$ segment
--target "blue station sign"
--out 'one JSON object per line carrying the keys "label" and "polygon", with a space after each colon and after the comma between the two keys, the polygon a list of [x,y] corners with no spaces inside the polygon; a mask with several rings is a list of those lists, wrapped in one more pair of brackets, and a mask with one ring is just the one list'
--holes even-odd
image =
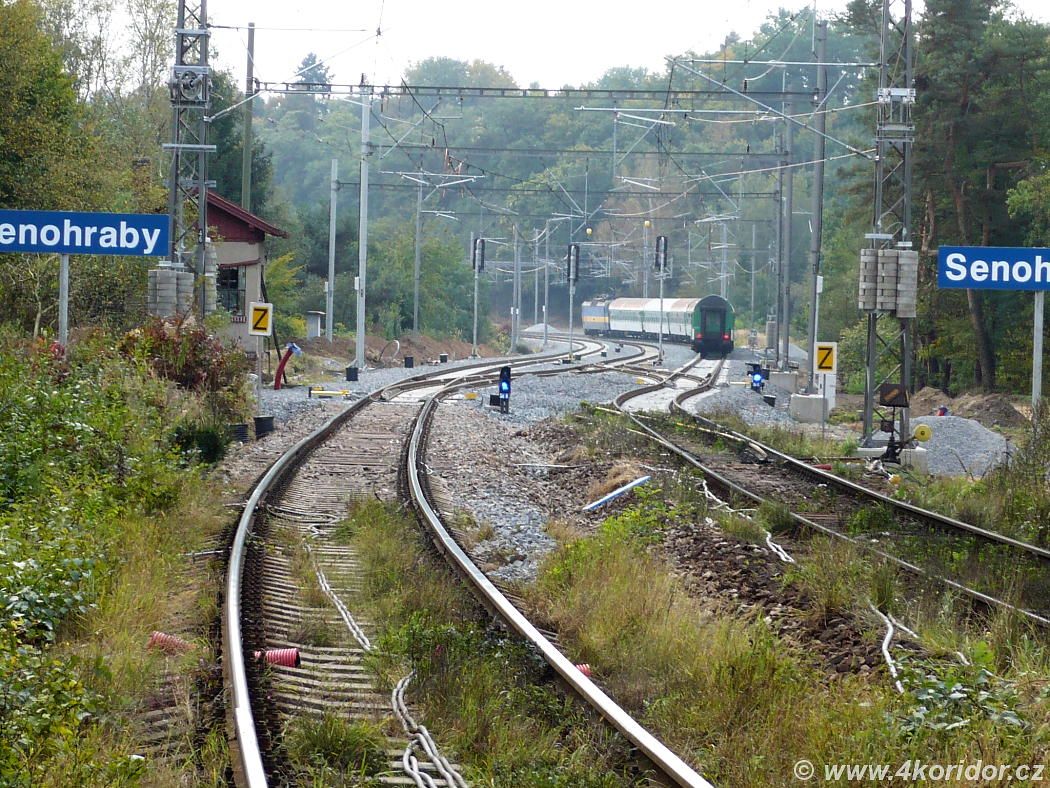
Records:
{"label": "blue station sign", "polygon": [[130,214],[45,211],[0,210],[0,253],[23,252],[81,255],[160,256],[168,254],[169,238],[169,217],[165,214]]}
{"label": "blue station sign", "polygon": [[938,287],[945,288],[1050,291],[1050,248],[988,247],[972,247],[940,246],[938,253]]}

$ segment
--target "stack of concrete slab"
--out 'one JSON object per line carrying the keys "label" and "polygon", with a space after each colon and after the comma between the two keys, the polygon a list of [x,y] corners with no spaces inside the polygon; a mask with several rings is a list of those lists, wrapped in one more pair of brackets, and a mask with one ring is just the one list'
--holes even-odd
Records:
{"label": "stack of concrete slab", "polygon": [[876,310],[891,312],[896,309],[897,295],[899,251],[895,249],[879,249],[878,254],[878,269],[876,299]]}
{"label": "stack of concrete slab", "polygon": [[917,291],[918,253],[913,250],[900,250],[898,255],[897,270],[896,316],[900,318],[915,318],[917,313]]}
{"label": "stack of concrete slab", "polygon": [[858,307],[865,311],[872,311],[876,309],[876,293],[878,286],[878,249],[862,249],[860,253],[860,270]]}

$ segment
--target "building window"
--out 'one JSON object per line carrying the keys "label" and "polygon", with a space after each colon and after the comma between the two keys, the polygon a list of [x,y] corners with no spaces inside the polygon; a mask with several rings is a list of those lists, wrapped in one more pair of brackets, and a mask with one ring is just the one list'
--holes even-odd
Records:
{"label": "building window", "polygon": [[218,301],[220,305],[235,316],[244,314],[246,306],[245,301],[245,283],[246,279],[243,267],[238,267],[219,268],[216,285]]}

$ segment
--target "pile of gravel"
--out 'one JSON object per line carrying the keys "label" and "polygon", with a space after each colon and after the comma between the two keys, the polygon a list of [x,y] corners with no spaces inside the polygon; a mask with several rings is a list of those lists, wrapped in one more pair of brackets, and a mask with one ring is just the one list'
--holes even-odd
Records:
{"label": "pile of gravel", "polygon": [[[934,475],[967,475],[978,478],[1007,459],[1014,450],[1013,445],[1003,436],[986,428],[976,421],[956,416],[924,416],[911,419],[912,431],[919,424],[929,425],[933,433],[930,440],[920,445],[927,450],[930,472]],[[889,435],[880,432],[875,435],[876,440],[886,441]]]}
{"label": "pile of gravel", "polygon": [[[476,410],[469,400],[441,403],[430,435],[427,462],[432,474],[441,479],[457,509],[466,510],[483,529],[471,551],[477,560],[489,566],[489,575],[502,581],[529,581],[535,578],[539,562],[557,543],[543,530],[550,515],[536,501],[550,501],[555,492],[547,483],[543,465],[549,461],[543,448],[534,444],[520,430],[508,431],[506,427]],[[479,475],[484,475],[484,482],[479,484]]]}
{"label": "pile of gravel", "polygon": [[704,415],[726,411],[736,414],[751,426],[763,426],[789,428],[798,426],[797,422],[789,415],[790,393],[767,383],[764,389],[764,394],[776,396],[775,406],[768,405],[760,394],[752,391],[749,386],[733,386],[717,389],[707,394],[700,395],[687,401],[686,407],[694,412]]}
{"label": "pile of gravel", "polygon": [[636,378],[619,372],[587,374],[570,374],[543,377],[524,375],[513,379],[509,414],[500,414],[497,408],[488,407],[489,395],[497,393],[496,386],[479,389],[479,398],[467,404],[488,414],[493,418],[511,423],[528,424],[563,415],[577,410],[581,401],[596,403],[608,403],[621,393],[637,388]]}

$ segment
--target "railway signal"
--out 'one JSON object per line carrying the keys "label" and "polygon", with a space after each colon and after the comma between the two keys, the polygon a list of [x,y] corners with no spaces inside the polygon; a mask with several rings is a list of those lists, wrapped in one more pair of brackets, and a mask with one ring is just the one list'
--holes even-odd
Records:
{"label": "railway signal", "polygon": [[656,237],[654,267],[659,284],[660,319],[659,324],[659,353],[658,362],[662,363],[663,357],[664,313],[664,305],[663,301],[664,291],[664,281],[666,277],[667,253],[667,237],[662,235]]}
{"label": "railway signal", "polygon": [[500,368],[498,389],[500,410],[501,413],[509,413],[509,402],[511,390],[511,367],[508,365]]}
{"label": "railway signal", "polygon": [[569,294],[569,358],[570,362],[574,360],[573,341],[573,320],[574,298],[575,285],[578,280],[579,274],[579,262],[580,248],[579,244],[573,243],[569,243],[567,253],[567,275]]}

